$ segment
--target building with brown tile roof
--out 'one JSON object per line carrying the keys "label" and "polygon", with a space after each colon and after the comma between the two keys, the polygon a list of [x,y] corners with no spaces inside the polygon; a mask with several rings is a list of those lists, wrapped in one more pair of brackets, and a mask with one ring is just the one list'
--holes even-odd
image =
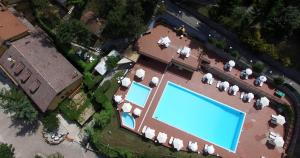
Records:
{"label": "building with brown tile roof", "polygon": [[0,66],[13,81],[15,84],[19,85],[40,109],[44,113],[47,109],[51,110],[56,108],[59,102],[66,98],[80,86],[82,79],[82,74],[58,52],[53,45],[42,31],[36,31],[36,32],[17,41],[11,42],[11,45],[0,58]]}
{"label": "building with brown tile roof", "polygon": [[5,41],[12,41],[23,37],[27,35],[28,35],[28,28],[14,15],[9,11],[0,6],[0,45]]}
{"label": "building with brown tile roof", "polygon": [[[198,41],[190,39],[189,37],[184,37],[178,36],[176,32],[169,28],[163,25],[157,25],[147,34],[139,38],[135,46],[139,53],[146,56],[154,59],[166,64],[170,64],[171,63],[191,71],[194,71],[198,69],[200,61],[200,56],[202,52],[201,44]],[[176,52],[178,49],[186,46],[192,49],[189,57],[184,57]],[[158,44],[159,39],[163,37],[168,37],[171,41],[170,46],[166,48],[162,47]]]}

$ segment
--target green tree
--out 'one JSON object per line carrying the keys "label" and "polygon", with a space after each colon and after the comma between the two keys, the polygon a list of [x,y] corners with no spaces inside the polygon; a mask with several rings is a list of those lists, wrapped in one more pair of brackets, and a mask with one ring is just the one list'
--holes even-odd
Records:
{"label": "green tree", "polygon": [[118,2],[118,5],[114,6],[112,10],[108,12],[107,20],[107,24],[104,30],[105,35],[112,38],[125,37],[134,37],[138,35],[144,30],[145,30],[145,23],[143,18],[145,14],[143,10],[141,1],[137,0],[128,0],[126,1],[125,0]]}
{"label": "green tree", "polygon": [[81,21],[73,19],[69,20],[71,21],[65,21],[63,22],[57,27],[56,32],[57,38],[60,43],[65,44],[69,44],[73,41],[83,45],[86,46],[88,46],[91,42],[91,34],[87,29],[82,23]]}
{"label": "green tree", "polygon": [[85,4],[85,0],[67,0],[67,4],[72,5],[74,5],[80,7],[84,5]]}
{"label": "green tree", "polygon": [[233,9],[241,4],[241,0],[218,0],[217,3],[218,4],[218,8],[221,14],[230,15],[232,15],[233,11]]}
{"label": "green tree", "polygon": [[53,112],[46,114],[46,116],[42,119],[43,127],[44,125],[44,130],[48,132],[53,132],[57,131],[57,130],[59,127],[59,120],[56,116],[56,113],[54,112]]}
{"label": "green tree", "polygon": [[33,106],[27,96],[21,91],[14,88],[10,90],[2,90],[0,93],[0,100],[2,100],[1,104],[0,105],[3,110],[4,108],[4,112],[7,113],[9,113],[12,119],[23,121],[21,122],[25,124],[30,124],[35,122],[37,120],[38,112]]}
{"label": "green tree", "polygon": [[34,6],[40,9],[44,9],[48,7],[49,3],[49,0],[31,0]]}
{"label": "green tree", "polygon": [[99,113],[94,114],[93,120],[94,118],[94,124],[95,122],[94,126],[101,129],[105,127],[110,121],[112,116],[111,112],[106,110],[103,110]]}
{"label": "green tree", "polygon": [[13,148],[11,144],[1,143],[0,144],[0,157],[3,158],[15,158],[14,153],[15,149]]}
{"label": "green tree", "polygon": [[115,68],[116,67],[119,60],[119,58],[114,56],[109,56],[106,62],[106,63],[108,70],[111,70]]}

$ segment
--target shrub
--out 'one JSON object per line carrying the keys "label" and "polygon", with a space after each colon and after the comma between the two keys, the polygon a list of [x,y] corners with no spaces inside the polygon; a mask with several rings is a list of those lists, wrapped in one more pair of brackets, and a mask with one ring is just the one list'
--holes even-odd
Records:
{"label": "shrub", "polygon": [[223,40],[219,40],[215,41],[215,43],[216,47],[220,49],[224,49],[226,45],[225,41]]}
{"label": "shrub", "polygon": [[15,149],[13,148],[11,144],[1,143],[0,144],[0,157],[3,158],[13,158],[15,157],[14,154]]}
{"label": "shrub", "polygon": [[94,126],[98,128],[102,129],[107,126],[110,122],[111,121],[112,113],[109,111],[104,110],[99,113],[96,113],[93,118],[94,118],[94,124],[95,122]]}
{"label": "shrub", "polygon": [[239,52],[236,50],[234,50],[229,53],[236,59],[238,59],[240,56]]}
{"label": "shrub", "polygon": [[112,99],[114,95],[118,89],[119,87],[119,83],[118,85],[117,81],[113,81],[112,83],[111,81],[111,86],[110,87],[105,93],[106,97],[110,100],[112,100]]}
{"label": "shrub", "polygon": [[261,73],[264,69],[264,67],[265,67],[263,63],[259,62],[256,62],[253,66],[253,71],[257,73]]}
{"label": "shrub", "polygon": [[80,111],[78,111],[76,105],[72,100],[68,99],[67,99],[63,101],[59,104],[59,109],[67,120],[71,120],[74,121],[78,119],[80,115]]}
{"label": "shrub", "polygon": [[106,80],[102,85],[101,88],[102,92],[106,92],[111,86],[111,81],[110,80]]}
{"label": "shrub", "polygon": [[102,104],[103,109],[110,112],[111,114],[113,111],[113,106],[111,101],[107,101]]}
{"label": "shrub", "polygon": [[57,153],[52,154],[46,157],[49,158],[64,158],[64,156],[62,154],[57,152]]}
{"label": "shrub", "polygon": [[99,75],[95,76],[92,74],[88,72],[86,72],[84,73],[83,82],[84,84],[87,88],[89,90],[93,89],[96,85],[97,84],[103,80],[103,77]]}
{"label": "shrub", "polygon": [[278,85],[282,85],[284,82],[284,78],[282,77],[277,77],[275,78],[274,79],[274,84],[278,86]]}
{"label": "shrub", "polygon": [[292,66],[292,62],[290,57],[283,57],[281,60],[281,61],[285,67],[289,67]]}
{"label": "shrub", "polygon": [[115,68],[116,67],[119,60],[119,58],[115,56],[109,56],[107,60],[106,59],[106,63],[108,70],[111,70]]}
{"label": "shrub", "polygon": [[88,90],[92,89],[96,84],[96,83],[93,79],[93,75],[90,73],[86,72],[85,74],[84,72],[83,81],[84,85],[86,86]]}
{"label": "shrub", "polygon": [[108,99],[104,94],[101,89],[102,88],[98,88],[95,92],[94,95],[94,99],[95,99],[97,103],[104,104],[107,100],[108,102]]}
{"label": "shrub", "polygon": [[44,125],[44,130],[48,132],[53,132],[57,131],[57,130],[59,127],[59,121],[57,117],[56,118],[56,113],[52,112],[48,114],[42,119],[43,127]]}

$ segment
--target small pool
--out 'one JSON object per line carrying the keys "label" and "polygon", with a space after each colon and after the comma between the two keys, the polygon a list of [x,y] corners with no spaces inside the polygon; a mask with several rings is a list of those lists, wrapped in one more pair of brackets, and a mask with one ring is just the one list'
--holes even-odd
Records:
{"label": "small pool", "polygon": [[219,102],[198,93],[192,91],[176,84],[171,82],[168,82],[165,87],[162,95],[154,113],[152,117],[157,120],[167,124],[192,135],[233,152],[235,152],[237,148],[240,135],[241,131],[244,121],[245,117],[245,113]]}
{"label": "small pool", "polygon": [[127,127],[133,129],[135,128],[135,119],[133,118],[134,117],[129,114],[131,113],[122,112],[121,115],[122,124]]}
{"label": "small pool", "polygon": [[150,94],[151,90],[151,88],[143,85],[139,83],[133,81],[133,82],[130,87],[128,91],[127,95],[125,99],[128,101],[133,103],[141,107],[144,107]]}

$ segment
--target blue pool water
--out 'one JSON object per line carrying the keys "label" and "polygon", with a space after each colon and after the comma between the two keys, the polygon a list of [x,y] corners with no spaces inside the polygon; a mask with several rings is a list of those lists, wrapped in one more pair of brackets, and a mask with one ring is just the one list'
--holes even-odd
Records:
{"label": "blue pool water", "polygon": [[127,95],[125,99],[141,107],[144,107],[147,101],[149,95],[151,91],[151,88],[148,87],[136,82],[133,82],[130,87],[128,91]]}
{"label": "blue pool water", "polygon": [[232,152],[235,152],[237,147],[239,138],[244,121],[245,117],[245,113],[230,107],[224,104],[202,95],[175,84],[169,81],[166,86],[155,111],[153,115],[153,118],[160,121],[207,141],[214,144],[224,148]]}
{"label": "blue pool water", "polygon": [[127,127],[133,129],[135,128],[135,121],[133,117],[128,113],[124,112],[121,113],[122,124]]}

